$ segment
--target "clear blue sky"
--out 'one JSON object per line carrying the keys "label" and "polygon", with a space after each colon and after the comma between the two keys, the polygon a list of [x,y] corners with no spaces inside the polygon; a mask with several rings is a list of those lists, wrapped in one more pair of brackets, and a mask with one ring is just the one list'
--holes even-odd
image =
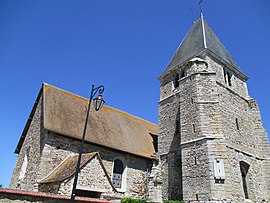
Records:
{"label": "clear blue sky", "polygon": [[[0,89],[1,93],[0,106],[0,133],[1,137],[0,152],[0,182],[4,187],[8,186],[17,156],[13,153],[42,83],[46,82],[82,96],[88,97],[92,82],[105,85],[104,97],[107,105],[123,110],[153,122],[157,124],[157,108],[159,97],[159,82],[157,78],[163,71],[191,25],[192,18],[189,9],[195,7],[194,18],[199,18],[198,0],[71,0],[0,0]],[[270,127],[270,84],[269,80],[270,70],[270,0],[204,0],[204,17],[245,74],[250,77],[248,84],[250,95],[258,101],[260,107],[265,128],[269,131]]]}

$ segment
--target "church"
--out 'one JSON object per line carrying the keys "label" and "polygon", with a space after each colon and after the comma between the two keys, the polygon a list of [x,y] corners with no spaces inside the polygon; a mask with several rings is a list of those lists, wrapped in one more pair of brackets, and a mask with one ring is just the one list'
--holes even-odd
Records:
{"label": "church", "polygon": [[[98,112],[92,111],[89,116],[83,156],[81,160],[76,195],[80,196],[109,199],[118,199],[122,197],[143,198],[147,199],[151,202],[160,202],[164,200],[182,200],[189,202],[270,202],[270,148],[267,133],[263,126],[258,104],[248,93],[247,84],[248,77],[243,73],[208,24],[201,15],[200,19],[194,22],[163,73],[159,76],[160,86],[160,99],[158,103],[158,125],[106,105]],[[15,150],[18,156],[9,188],[14,189],[43,192],[70,196],[72,188],[85,117],[87,110],[88,100],[79,96],[48,84],[44,83],[41,88]]]}

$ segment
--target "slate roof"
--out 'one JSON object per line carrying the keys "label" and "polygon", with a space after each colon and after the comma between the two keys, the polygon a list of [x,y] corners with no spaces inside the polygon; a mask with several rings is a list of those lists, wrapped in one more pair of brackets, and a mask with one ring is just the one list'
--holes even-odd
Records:
{"label": "slate roof", "polygon": [[[97,112],[92,107],[90,112],[85,140],[86,142],[91,143],[109,148],[152,159],[155,151],[151,134],[157,135],[157,125],[127,113],[111,107],[105,106]],[[88,99],[79,96],[53,86],[48,84],[44,83],[41,89],[38,97],[35,103],[23,132],[16,149],[14,153],[19,153],[33,117],[35,110],[41,97],[43,103],[42,107],[43,119],[43,125],[45,129],[74,139],[81,140],[84,126],[87,107],[88,103]]]}
{"label": "slate roof", "polygon": [[176,51],[174,55],[163,73],[164,74],[168,72],[178,66],[184,63],[197,56],[204,51],[208,51],[212,55],[220,59],[224,63],[232,68],[236,71],[240,73],[245,78],[246,78],[240,70],[238,66],[230,55],[229,53],[223,45],[207,23],[202,16],[202,17],[195,22],[191,27],[187,34]]}

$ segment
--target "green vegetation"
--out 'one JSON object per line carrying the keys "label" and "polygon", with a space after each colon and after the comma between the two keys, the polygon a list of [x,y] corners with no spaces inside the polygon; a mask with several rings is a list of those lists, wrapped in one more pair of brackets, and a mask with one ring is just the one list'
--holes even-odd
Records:
{"label": "green vegetation", "polygon": [[140,199],[126,198],[122,198],[121,201],[121,203],[145,203],[148,201],[145,199]]}

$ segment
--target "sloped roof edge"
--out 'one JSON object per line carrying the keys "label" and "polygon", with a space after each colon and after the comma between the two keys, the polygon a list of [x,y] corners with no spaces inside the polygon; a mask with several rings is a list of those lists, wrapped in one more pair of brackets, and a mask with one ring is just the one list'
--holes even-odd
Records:
{"label": "sloped roof edge", "polygon": [[175,71],[178,67],[183,66],[186,64],[187,64],[194,58],[202,56],[204,53],[208,53],[212,58],[220,62],[221,63],[231,71],[235,72],[241,79],[245,80],[245,81],[249,79],[250,78],[243,73],[243,72],[238,69],[235,69],[232,65],[228,63],[220,57],[217,55],[211,50],[207,48],[205,49],[193,56],[187,59],[170,70],[165,73],[165,72],[156,79],[160,80],[167,75],[171,73],[169,72]]}

